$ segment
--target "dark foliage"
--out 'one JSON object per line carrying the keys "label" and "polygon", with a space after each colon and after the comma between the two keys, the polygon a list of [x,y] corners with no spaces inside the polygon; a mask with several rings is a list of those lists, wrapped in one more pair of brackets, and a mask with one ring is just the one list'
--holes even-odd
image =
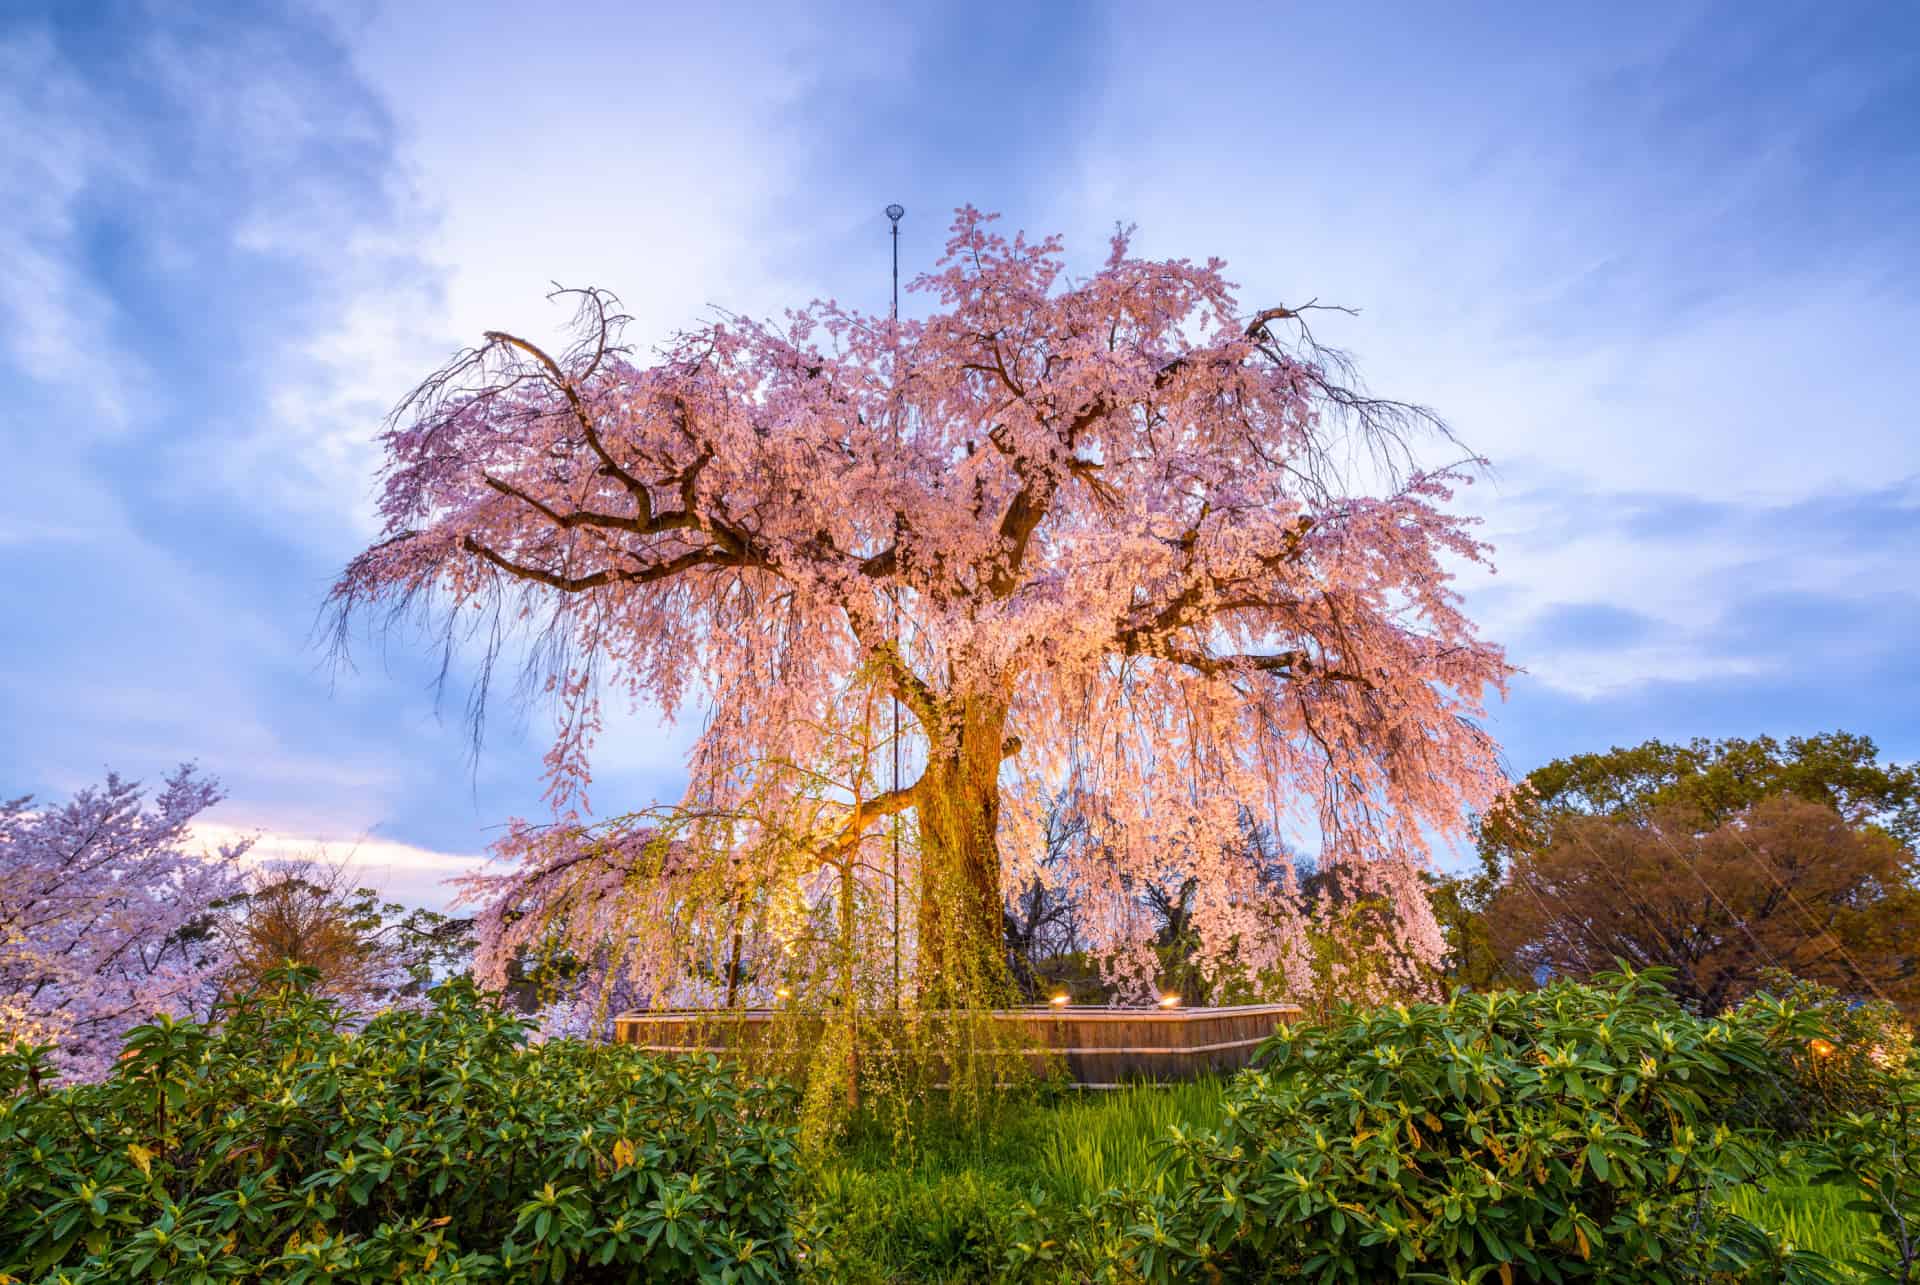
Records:
{"label": "dark foliage", "polygon": [[1335,1022],[1284,1031],[1263,1049],[1263,1067],[1235,1082],[1219,1129],[1174,1143],[1193,1180],[1134,1203],[1118,1254],[1144,1279],[1516,1281],[1819,1280],[1831,1269],[1824,1260],[1784,1249],[1720,1204],[1731,1187],[1763,1177],[1778,1161],[1769,1133],[1749,1126],[1766,1097],[1786,1092],[1779,1049],[1805,1037],[1808,1019],[1781,1005],[1757,1006],[1727,1020],[1704,1020],[1683,1011],[1653,977],[1628,975],[1591,985],[1562,983],[1531,993],[1457,994],[1450,1002],[1346,1012]]}
{"label": "dark foliage", "polygon": [[341,1008],[311,991],[312,973],[283,971],[218,1029],[165,1021],[135,1030],[113,1074],[104,1082],[53,1090],[44,1050],[17,1050],[0,1060],[0,1274],[46,1282],[429,1281],[785,1280],[795,1268],[788,1194],[796,1168],[790,1092],[741,1080],[714,1063],[656,1061],[631,1050],[560,1041],[529,1046],[526,1028],[460,981],[436,989],[430,1012],[388,1012],[352,1033]]}

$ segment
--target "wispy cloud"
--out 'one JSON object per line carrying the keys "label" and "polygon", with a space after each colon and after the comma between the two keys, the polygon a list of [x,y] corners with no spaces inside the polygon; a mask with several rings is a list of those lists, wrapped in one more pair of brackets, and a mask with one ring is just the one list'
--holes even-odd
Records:
{"label": "wispy cloud", "polygon": [[88,230],[80,198],[91,183],[104,176],[120,182],[137,181],[138,173],[109,143],[115,114],[65,62],[47,31],[29,29],[0,40],[0,119],[14,123],[0,149],[0,192],[6,193],[7,216],[0,220],[0,258],[8,267],[0,276],[0,346],[14,367],[40,383],[61,389],[78,415],[70,429],[93,437],[123,427],[132,395],[145,376],[137,356],[102,341],[115,330],[118,311],[109,291],[75,267],[84,256]]}
{"label": "wispy cloud", "polygon": [[244,841],[250,843],[244,862],[252,867],[268,867],[278,863],[314,862],[345,867],[356,886],[372,887],[387,898],[409,905],[433,908],[447,905],[454,894],[448,881],[483,869],[487,860],[486,854],[441,852],[364,834],[298,834],[251,830],[237,826],[204,822],[193,826],[188,843],[209,852]]}

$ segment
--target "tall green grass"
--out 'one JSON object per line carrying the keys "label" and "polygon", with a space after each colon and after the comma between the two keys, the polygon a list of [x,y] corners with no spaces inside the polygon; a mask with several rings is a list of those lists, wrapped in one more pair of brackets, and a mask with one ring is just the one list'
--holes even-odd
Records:
{"label": "tall green grass", "polygon": [[1841,1263],[1860,1260],[1881,1261],[1890,1249],[1881,1240],[1874,1217],[1846,1206],[1857,1197],[1845,1187],[1836,1184],[1777,1185],[1766,1191],[1742,1187],[1726,1202],[1732,1211],[1799,1248],[1816,1252]]}
{"label": "tall green grass", "polygon": [[1196,1129],[1209,1126],[1218,1118],[1224,1086],[1220,1081],[1209,1079],[1166,1086],[1140,1086],[1086,1095],[1054,1109],[1045,1119],[1036,1169],[1053,1193],[1070,1205],[1084,1204],[1113,1186],[1155,1189],[1179,1176],[1158,1163],[1170,1128]]}
{"label": "tall green grass", "polygon": [[1040,1211],[1042,1222],[1065,1217],[1112,1187],[1144,1187],[1175,1179],[1158,1164],[1159,1146],[1171,1127],[1204,1128],[1217,1118],[1224,1086],[1215,1080],[1068,1094],[1052,1101],[1018,1102],[1001,1107],[988,1122],[954,1120],[935,1108],[920,1112],[903,1131],[872,1120],[857,1124],[834,1153],[817,1158],[810,1172],[809,1252],[820,1278],[946,1282],[995,1280],[1002,1255],[1022,1229],[1025,1208]]}
{"label": "tall green grass", "polygon": [[1053,1101],[1009,1104],[984,1123],[954,1120],[933,1109],[923,1111],[902,1131],[870,1121],[857,1124],[834,1156],[823,1160],[822,1174],[855,1169],[905,1180],[934,1179],[966,1173],[988,1174],[1070,1204],[1084,1203],[1114,1185],[1145,1184],[1157,1168],[1155,1161],[1170,1127],[1201,1128],[1217,1120],[1224,1089],[1221,1081],[1209,1079],[1173,1085],[1142,1085],[1107,1091],[1070,1092]]}

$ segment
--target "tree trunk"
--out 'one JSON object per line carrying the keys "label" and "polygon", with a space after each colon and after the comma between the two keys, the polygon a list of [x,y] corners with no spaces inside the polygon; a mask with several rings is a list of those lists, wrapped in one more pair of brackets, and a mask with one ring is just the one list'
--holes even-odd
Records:
{"label": "tree trunk", "polygon": [[1008,706],[1004,698],[977,696],[958,701],[953,735],[945,746],[937,746],[924,774],[916,802],[921,849],[917,984],[924,1001],[942,1005],[998,1003],[1008,987],[999,860],[996,840],[1000,800],[999,776]]}

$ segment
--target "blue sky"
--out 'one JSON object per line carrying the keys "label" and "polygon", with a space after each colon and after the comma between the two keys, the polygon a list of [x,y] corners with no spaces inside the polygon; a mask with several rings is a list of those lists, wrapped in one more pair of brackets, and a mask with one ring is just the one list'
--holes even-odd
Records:
{"label": "blue sky", "polygon": [[[1250,306],[1317,296],[1364,309],[1322,332],[1356,352],[1377,391],[1435,405],[1497,469],[1467,497],[1499,549],[1499,575],[1466,583],[1474,613],[1527,671],[1493,721],[1516,771],[1562,753],[1657,737],[1859,730],[1897,759],[1920,758],[1920,343],[1920,10],[1910,5],[1245,5],[653,6],[641,4],[20,4],[0,6],[0,425],[9,479],[0,532],[8,616],[0,637],[0,793],[62,794],[112,768],[146,778],[193,757],[230,787],[216,820],[294,850],[325,841],[404,897],[431,901],[509,814],[534,814],[545,714],[497,715],[473,764],[457,690],[437,709],[427,648],[398,643],[335,676],[311,635],[330,578],[371,533],[372,439],[385,408],[448,352],[493,325],[551,334],[548,281],[615,288],[649,340],[717,305],[762,314],[816,295],[885,306],[885,203],[904,203],[903,268],[930,263],[953,206],[973,201],[1095,260],[1114,221],[1138,222],[1145,252],[1227,258]],[[675,795],[684,736],[639,709],[614,724],[600,756],[597,801],[609,807]]]}

